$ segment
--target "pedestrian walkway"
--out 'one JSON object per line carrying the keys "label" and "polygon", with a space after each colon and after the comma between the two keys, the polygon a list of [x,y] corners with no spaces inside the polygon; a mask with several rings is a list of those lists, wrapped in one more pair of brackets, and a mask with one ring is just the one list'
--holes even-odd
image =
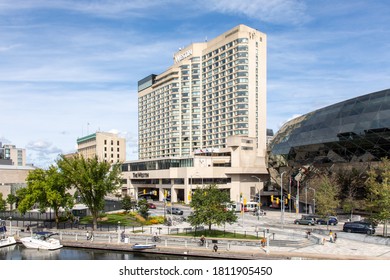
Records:
{"label": "pedestrian walkway", "polygon": [[[390,246],[381,244],[368,243],[369,236],[358,234],[344,233],[337,230],[338,238],[335,243],[329,242],[329,236],[327,235],[326,226],[320,226],[310,227],[313,231],[308,239],[305,231],[309,227],[301,227],[293,224],[294,214],[289,213],[285,218],[285,224],[281,224],[278,219],[280,213],[274,212],[268,213],[266,218],[262,217],[258,219],[249,215],[245,216],[243,222],[239,220],[238,222],[232,225],[226,225],[222,227],[212,227],[217,229],[229,231],[248,231],[263,230],[259,234],[260,238],[264,233],[263,229],[266,229],[270,241],[266,247],[260,246],[260,242],[235,242],[231,240],[222,240],[218,253],[211,256],[217,256],[223,258],[235,258],[251,259],[256,258],[271,259],[275,258],[292,259],[296,258],[303,259],[381,259],[390,260]],[[96,232],[96,240],[93,242],[85,242],[85,237],[86,231],[80,230],[74,230],[73,237],[64,238],[64,246],[67,242],[73,246],[84,246],[109,249],[109,248],[127,250],[131,248],[130,244],[122,244],[116,241],[119,237],[119,233],[109,232]],[[172,239],[167,243],[159,243],[155,252],[164,253],[191,254],[210,256],[210,252],[212,251],[212,246],[205,248],[197,248],[197,246],[188,246],[189,243],[171,241],[180,237],[170,235],[162,234],[162,239]],[[135,234],[133,240],[141,240],[146,243],[152,235],[154,229],[145,227],[143,233]],[[174,226],[176,228],[186,229],[192,227],[187,223],[183,222]],[[323,239],[327,240],[323,245],[318,241]],[[375,237],[373,241],[379,240],[384,238]],[[79,234],[79,239],[74,237],[75,233]],[[98,234],[102,235],[99,240]],[[107,236],[111,233],[111,237]],[[229,246],[225,245],[229,242]]]}

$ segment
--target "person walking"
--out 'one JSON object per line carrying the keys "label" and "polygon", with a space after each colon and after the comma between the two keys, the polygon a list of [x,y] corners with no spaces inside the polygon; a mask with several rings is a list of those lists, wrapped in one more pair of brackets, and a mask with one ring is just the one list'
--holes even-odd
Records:
{"label": "person walking", "polygon": [[155,232],[153,237],[153,241],[155,242],[159,242],[160,240],[160,239],[157,232]]}
{"label": "person walking", "polygon": [[334,233],[334,239],[333,237],[334,241],[335,243],[337,239],[337,233]]}
{"label": "person walking", "polygon": [[333,242],[333,233],[331,229],[329,232],[329,240],[332,244]]}
{"label": "person walking", "polygon": [[203,234],[200,239],[200,246],[204,246],[205,244],[205,238]]}

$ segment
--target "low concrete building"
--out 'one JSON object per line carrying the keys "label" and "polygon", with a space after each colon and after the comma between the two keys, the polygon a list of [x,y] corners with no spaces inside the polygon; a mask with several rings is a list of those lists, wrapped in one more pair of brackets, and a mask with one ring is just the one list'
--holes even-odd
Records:
{"label": "low concrete building", "polygon": [[25,149],[18,148],[14,145],[6,144],[2,145],[1,141],[0,143],[0,165],[6,165],[25,166],[26,164],[26,153]]}
{"label": "low concrete building", "polygon": [[257,200],[256,196],[260,190],[262,203],[265,203],[271,194],[277,194],[272,191],[266,193],[264,187],[264,182],[268,181],[268,172],[264,164],[265,160],[257,155],[256,150],[256,139],[251,137],[235,136],[227,137],[227,147],[218,149],[214,148],[195,150],[192,156],[181,158],[164,158],[149,160],[126,161],[122,166],[123,176],[122,194],[127,194],[137,199],[143,197],[161,201],[167,198],[174,202],[181,202],[189,203],[191,199],[191,193],[196,188],[211,184],[216,184],[218,188],[229,193],[231,200],[237,202]]}
{"label": "low concrete building", "polygon": [[77,149],[78,153],[84,156],[84,158],[91,158],[98,155],[99,160],[111,163],[124,162],[126,159],[126,143],[125,138],[118,137],[118,135],[113,133],[103,132],[97,132],[77,139]]}
{"label": "low concrete building", "polygon": [[36,168],[32,166],[25,166],[5,165],[0,165],[0,191],[3,195],[3,199],[6,199],[9,194],[15,194],[17,189],[21,188],[26,186],[26,179],[30,171],[34,170]]}

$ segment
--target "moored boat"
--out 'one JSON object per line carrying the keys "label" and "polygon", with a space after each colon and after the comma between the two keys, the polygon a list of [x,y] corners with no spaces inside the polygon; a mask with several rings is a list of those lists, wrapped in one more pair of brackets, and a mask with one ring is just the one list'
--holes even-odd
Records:
{"label": "moored boat", "polygon": [[50,250],[54,250],[62,248],[63,246],[58,239],[52,238],[53,235],[57,235],[57,233],[49,232],[36,232],[30,237],[25,237],[20,239],[20,240],[26,248],[37,249]]}
{"label": "moored boat", "polygon": [[16,244],[16,241],[14,237],[12,236],[7,236],[6,234],[7,230],[6,228],[5,221],[1,220],[0,221],[0,247],[3,247],[12,245]]}
{"label": "moored boat", "polygon": [[139,250],[148,249],[152,249],[156,248],[156,244],[134,244],[133,246],[132,244],[132,249]]}

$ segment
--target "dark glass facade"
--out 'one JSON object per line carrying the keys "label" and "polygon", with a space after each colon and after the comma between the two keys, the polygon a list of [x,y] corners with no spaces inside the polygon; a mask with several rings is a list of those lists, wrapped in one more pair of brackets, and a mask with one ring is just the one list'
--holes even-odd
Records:
{"label": "dark glass facade", "polygon": [[362,162],[377,161],[384,157],[390,157],[390,89],[372,93],[338,103],[312,112],[290,121],[281,128],[270,143],[269,163],[271,167],[277,165],[286,165],[293,166],[309,164]]}

